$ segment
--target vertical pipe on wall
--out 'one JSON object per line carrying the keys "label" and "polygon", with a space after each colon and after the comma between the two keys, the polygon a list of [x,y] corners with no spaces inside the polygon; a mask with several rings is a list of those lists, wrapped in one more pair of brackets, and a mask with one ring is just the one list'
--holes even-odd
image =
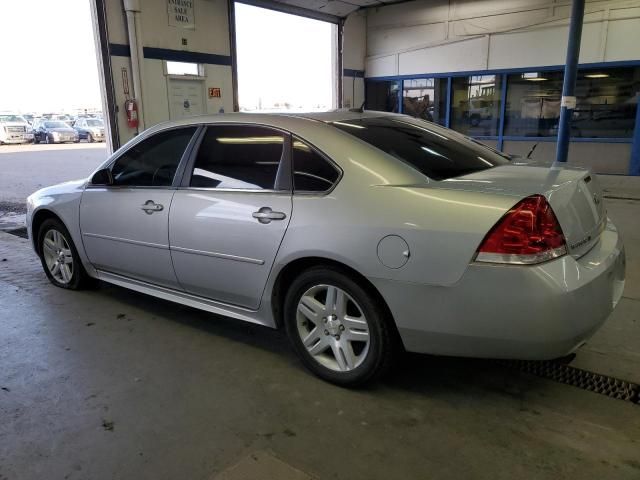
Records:
{"label": "vertical pipe on wall", "polygon": [[563,88],[561,100],[561,106],[556,153],[556,163],[566,163],[568,155],[570,137],[571,117],[576,106],[575,89],[582,31],[585,4],[585,0],[573,0],[572,4],[567,51],[566,62],[564,73]]}
{"label": "vertical pipe on wall", "polygon": [[344,25],[345,21],[344,19],[340,19],[337,25],[337,46],[336,77],[336,81],[335,85],[337,89],[337,108],[343,108],[344,98],[344,68],[343,64],[344,32]]}
{"label": "vertical pipe on wall", "polygon": [[144,57],[143,54],[141,36],[141,28],[139,18],[141,9],[139,0],[124,0],[124,5],[126,16],[131,58],[133,83],[134,97],[137,101],[138,113],[138,132],[145,130],[144,117],[144,110],[142,90],[143,78],[143,67],[142,62]]}

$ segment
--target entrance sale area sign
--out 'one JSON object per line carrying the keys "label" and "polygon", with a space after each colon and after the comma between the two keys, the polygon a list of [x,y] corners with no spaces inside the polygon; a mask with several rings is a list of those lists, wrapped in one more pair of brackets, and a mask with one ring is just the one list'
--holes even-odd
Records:
{"label": "entrance sale area sign", "polygon": [[169,23],[170,26],[180,27],[190,29],[195,29],[195,25],[193,0],[167,0]]}

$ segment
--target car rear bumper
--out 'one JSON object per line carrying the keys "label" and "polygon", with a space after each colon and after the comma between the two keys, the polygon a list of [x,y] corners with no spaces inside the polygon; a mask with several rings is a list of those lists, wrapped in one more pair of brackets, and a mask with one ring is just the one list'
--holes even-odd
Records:
{"label": "car rear bumper", "polygon": [[475,263],[471,264],[460,281],[451,287],[430,286],[377,279],[371,279],[388,303],[406,349],[414,352],[471,357],[528,359],[537,360],[557,358],[573,352],[594,334],[609,316],[622,296],[625,273],[625,257],[624,248],[615,226],[609,221],[598,243],[586,254],[577,260],[568,255],[537,266],[511,266]]}

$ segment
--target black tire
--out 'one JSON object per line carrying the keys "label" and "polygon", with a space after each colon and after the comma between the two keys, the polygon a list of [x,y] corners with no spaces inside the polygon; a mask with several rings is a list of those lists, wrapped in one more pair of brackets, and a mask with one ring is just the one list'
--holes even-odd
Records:
{"label": "black tire", "polygon": [[[49,280],[57,287],[73,290],[77,290],[89,287],[93,284],[93,279],[86,273],[79,256],[76,248],[66,227],[59,221],[59,220],[51,218],[44,221],[37,232],[38,246],[38,254],[41,260],[43,269]],[[61,234],[68,245],[72,255],[73,261],[73,269],[70,281],[64,283],[57,280],[52,274],[46,262],[44,252],[44,242],[45,236],[50,230],[55,230]]]}
{"label": "black tire", "polygon": [[[284,322],[287,334],[296,352],[306,367],[317,376],[329,382],[346,387],[357,387],[373,381],[386,373],[391,367],[399,347],[395,330],[385,309],[371,292],[357,283],[347,272],[332,266],[317,266],[309,269],[300,274],[292,283],[286,295],[284,305]],[[302,296],[313,287],[327,285],[338,287],[345,292],[355,301],[367,320],[369,335],[369,345],[367,353],[361,363],[351,370],[345,371],[336,371],[323,365],[310,354],[304,345],[298,330],[298,304]]]}
{"label": "black tire", "polygon": [[39,140],[38,140],[37,136],[34,135],[34,138],[33,143],[35,144],[39,144]]}

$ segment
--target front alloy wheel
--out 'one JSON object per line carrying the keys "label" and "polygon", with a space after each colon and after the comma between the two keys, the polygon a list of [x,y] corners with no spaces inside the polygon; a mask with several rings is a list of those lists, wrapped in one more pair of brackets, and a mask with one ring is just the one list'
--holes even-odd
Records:
{"label": "front alloy wheel", "polygon": [[77,251],[66,228],[59,220],[52,218],[44,221],[37,233],[38,243],[38,250],[44,271],[51,282],[58,287],[75,290],[89,285],[92,281],[83,267]]}
{"label": "front alloy wheel", "polygon": [[317,266],[302,272],[292,283],[288,290],[284,304],[284,322],[290,340],[305,366],[321,378],[341,386],[358,386],[382,375],[390,368],[397,346],[397,334],[382,302],[372,289],[364,286],[347,272],[335,266]]}
{"label": "front alloy wheel", "polygon": [[59,283],[64,285],[69,283],[73,276],[73,271],[74,267],[73,256],[69,245],[62,233],[52,228],[45,233],[42,248],[43,256],[47,267],[52,277]]}

